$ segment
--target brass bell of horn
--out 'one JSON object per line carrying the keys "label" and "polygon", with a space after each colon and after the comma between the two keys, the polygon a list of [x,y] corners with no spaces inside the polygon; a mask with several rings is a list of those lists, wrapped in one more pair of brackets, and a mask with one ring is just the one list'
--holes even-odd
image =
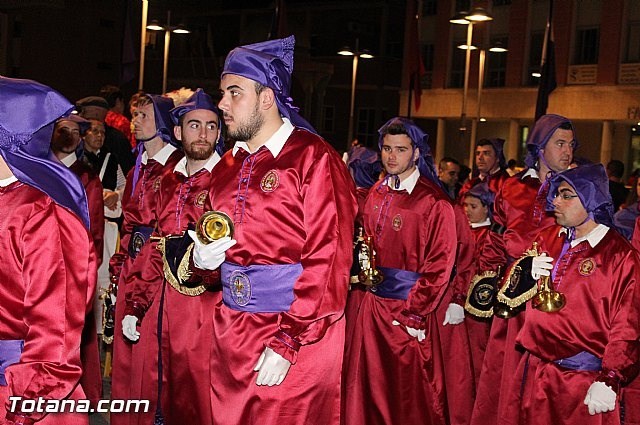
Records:
{"label": "brass bell of horn", "polygon": [[234,226],[230,217],[222,211],[208,211],[199,218],[195,230],[199,240],[204,244],[208,244],[214,241],[222,238],[228,236],[232,238],[234,231]]}
{"label": "brass bell of horn", "polygon": [[384,277],[382,273],[376,267],[376,253],[374,249],[371,236],[367,236],[364,243],[364,247],[367,251],[369,260],[368,267],[364,267],[358,275],[358,279],[360,283],[366,286],[373,287],[377,286],[383,281]]}
{"label": "brass bell of horn", "polygon": [[536,295],[532,299],[532,306],[536,309],[545,312],[558,312],[566,305],[566,299],[563,293],[556,291],[552,287],[549,276],[541,276],[539,283],[539,289]]}

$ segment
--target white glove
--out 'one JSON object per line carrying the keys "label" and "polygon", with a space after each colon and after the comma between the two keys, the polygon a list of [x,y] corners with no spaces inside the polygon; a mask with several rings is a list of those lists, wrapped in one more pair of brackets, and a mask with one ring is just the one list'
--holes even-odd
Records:
{"label": "white glove", "polygon": [[[425,334],[425,330],[421,330],[405,326],[406,329],[408,334],[412,337],[417,338],[419,342],[421,342],[426,338]],[[397,326],[401,325],[398,321],[394,320],[393,319],[392,325]]]}
{"label": "white glove", "polygon": [[592,415],[611,411],[615,410],[616,394],[611,387],[600,381],[597,381],[592,383],[588,390],[587,394],[583,403],[588,406],[589,414]]}
{"label": "white glove", "polygon": [[461,324],[464,320],[465,316],[464,309],[463,307],[455,303],[450,303],[447,308],[443,325],[444,327],[448,324],[455,325]]}
{"label": "white glove", "polygon": [[257,385],[265,385],[272,386],[281,384],[285,378],[291,365],[291,363],[279,354],[267,347],[263,352],[254,368],[254,371],[259,372],[256,382]]}
{"label": "white glove", "polygon": [[205,270],[216,270],[225,260],[225,251],[234,245],[238,242],[227,236],[219,239],[208,244],[203,244],[198,238],[196,234],[192,229],[187,232],[194,242],[193,255],[193,260],[196,267]]}
{"label": "white glove", "polygon": [[542,276],[550,276],[550,272],[553,268],[552,262],[555,260],[544,253],[542,255],[534,257],[532,263],[531,274],[534,280],[538,280]]}
{"label": "white glove", "polygon": [[130,315],[126,315],[122,321],[122,327],[124,336],[131,341],[134,342],[138,340],[141,334],[136,330],[136,325],[138,320],[136,316]]}

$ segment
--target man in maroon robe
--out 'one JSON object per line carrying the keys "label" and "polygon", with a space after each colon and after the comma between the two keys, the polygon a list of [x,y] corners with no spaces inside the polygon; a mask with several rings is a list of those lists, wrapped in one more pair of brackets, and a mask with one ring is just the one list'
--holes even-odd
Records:
{"label": "man in maroon robe", "polygon": [[[77,158],[76,153],[82,136],[91,125],[88,121],[74,114],[58,119],[55,125],[51,142],[51,149],[55,156],[79,178],[86,192],[90,221],[90,229],[93,239],[98,266],[102,263],[104,231],[104,213],[103,188],[100,179],[88,165]],[[82,336],[81,357],[83,368],[83,375],[81,381],[84,391],[94,408],[102,396],[102,378],[98,340],[95,320],[93,320],[93,309],[91,309],[86,318]]]}
{"label": "man in maroon robe", "polygon": [[163,358],[163,375],[167,378],[162,388],[162,404],[158,412],[165,420],[166,424],[212,424],[210,400],[209,354],[212,330],[211,312],[221,297],[219,290],[214,292],[212,287],[199,284],[191,285],[180,276],[172,260],[180,249],[183,234],[190,243],[191,239],[184,234],[189,224],[193,225],[205,213],[211,177],[214,167],[220,160],[223,145],[218,110],[210,96],[199,89],[184,103],[171,111],[176,138],[181,142],[185,155],[174,168],[172,173],[164,175],[157,197],[157,206],[154,210],[157,224],[153,239],[163,238],[162,242],[153,242],[145,245],[127,278],[128,295],[123,323],[123,333],[130,341],[136,341],[142,337],[136,329],[136,323],[142,321],[152,303],[161,303],[163,336],[161,347]]}
{"label": "man in maroon robe", "polygon": [[444,191],[434,182],[437,178],[426,140],[427,135],[411,121],[403,118],[393,118],[379,130],[383,165],[388,175],[371,188],[365,203],[363,217],[365,234],[373,238],[373,249],[377,255],[377,265],[384,278],[379,285],[369,286],[361,300],[357,313],[350,318],[345,350],[343,423],[360,425],[377,423],[394,424],[447,424],[448,416],[443,362],[439,336],[440,320],[435,313],[447,290],[456,254],[456,226],[453,206]]}
{"label": "man in maroon robe", "polygon": [[69,113],[73,106],[64,97],[50,88],[33,81],[0,77],[0,96],[7,107],[0,108],[0,227],[4,235],[0,239],[0,305],[3,309],[0,324],[0,424],[49,424],[88,425],[88,415],[83,413],[49,413],[33,409],[38,400],[87,399],[79,381],[82,374],[80,355],[81,331],[94,294],[97,263],[89,229],[89,215],[83,187],[74,174],[56,160],[49,148],[55,120]]}
{"label": "man in maroon robe", "polygon": [[133,118],[134,133],[138,141],[136,166],[129,172],[122,201],[124,221],[121,232],[120,251],[113,255],[110,261],[110,269],[113,281],[118,283],[115,319],[111,398],[150,400],[152,408],[146,414],[111,413],[111,421],[112,425],[131,424],[145,424],[152,420],[157,401],[157,363],[158,355],[157,332],[157,303],[153,304],[147,318],[140,327],[141,335],[149,335],[134,346],[124,338],[120,325],[125,314],[125,301],[128,289],[126,279],[139,251],[148,240],[156,225],[155,209],[157,195],[161,188],[162,175],[171,172],[183,154],[176,146],[170,114],[170,110],[174,107],[173,101],[165,97],[149,94],[138,97]]}
{"label": "man in maroon robe", "polygon": [[640,355],[640,293],[638,286],[640,275],[640,259],[623,236],[613,229],[613,204],[609,192],[606,172],[601,163],[576,167],[558,174],[552,178],[547,198],[548,208],[553,211],[558,225],[545,229],[536,237],[542,255],[534,258],[530,272],[534,279],[548,275],[550,289],[561,293],[566,303],[557,311],[549,312],[535,308],[528,302],[526,317],[515,342],[526,350],[515,373],[511,377],[511,390],[506,393],[508,409],[498,422],[506,424],[556,424],[561,425],[620,424],[623,416],[619,397],[621,386],[627,384],[637,375]]}
{"label": "man in maroon robe", "polygon": [[224,300],[213,311],[213,332],[211,350],[211,401],[214,424],[260,423],[264,425],[335,424],[340,423],[340,376],[345,333],[344,311],[351,263],[354,220],[356,211],[355,188],[345,165],[335,150],[314,131],[312,126],[299,115],[289,96],[295,39],[291,37],[236,48],[227,55],[220,83],[221,99],[219,103],[230,138],[237,141],[233,150],[225,154],[212,177],[209,198],[213,209],[224,212],[232,219],[235,230],[232,241],[229,236],[204,246],[196,239],[193,255],[193,264],[201,269],[220,269]]}
{"label": "man in maroon robe", "polygon": [[[527,139],[528,154],[526,160],[528,168],[507,179],[497,194],[494,205],[494,219],[489,236],[491,242],[486,244],[479,262],[479,272],[503,270],[532,246],[536,235],[540,230],[555,224],[553,216],[546,211],[546,196],[548,192],[548,178],[555,173],[568,169],[573,159],[573,152],[577,144],[572,124],[567,118],[558,115],[548,114],[539,118]],[[521,350],[516,347],[515,340],[524,319],[524,313],[519,314],[506,320],[494,318],[488,342],[477,392],[471,425],[495,425],[502,412],[507,408],[505,394],[522,355]]]}

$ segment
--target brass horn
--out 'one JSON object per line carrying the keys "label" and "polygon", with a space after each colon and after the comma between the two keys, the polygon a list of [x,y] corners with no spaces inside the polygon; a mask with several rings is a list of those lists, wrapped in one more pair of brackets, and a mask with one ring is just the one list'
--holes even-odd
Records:
{"label": "brass horn", "polygon": [[563,293],[555,290],[552,287],[551,281],[549,276],[541,276],[541,277],[538,283],[538,291],[532,299],[532,306],[536,309],[545,312],[556,312],[562,309],[566,303],[566,299]]}
{"label": "brass horn", "polygon": [[374,287],[382,283],[384,276],[376,267],[376,253],[373,247],[372,238],[371,236],[366,236],[362,249],[365,250],[368,256],[368,263],[362,267],[362,271],[358,275],[358,279],[360,283],[366,286]]}
{"label": "brass horn", "polygon": [[222,238],[228,236],[232,238],[234,231],[234,226],[230,217],[222,211],[208,211],[200,217],[196,225],[196,233],[200,241],[204,244],[208,244],[214,241]]}

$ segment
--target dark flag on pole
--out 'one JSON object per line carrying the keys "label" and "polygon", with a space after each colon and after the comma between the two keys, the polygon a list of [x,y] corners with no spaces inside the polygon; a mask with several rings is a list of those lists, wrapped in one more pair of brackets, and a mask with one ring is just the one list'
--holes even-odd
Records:
{"label": "dark flag on pole", "polygon": [[408,17],[410,22],[408,35],[409,39],[408,56],[409,85],[408,108],[408,116],[411,117],[411,100],[413,96],[416,111],[420,108],[422,89],[422,77],[425,73],[421,52],[420,39],[420,0],[410,0],[410,5],[408,11]]}
{"label": "dark flag on pole", "polygon": [[554,42],[552,22],[553,8],[553,0],[549,1],[549,13],[545,33],[542,51],[540,73],[541,73],[536,106],[535,120],[546,113],[548,105],[548,99],[551,92],[557,87],[555,65]]}

